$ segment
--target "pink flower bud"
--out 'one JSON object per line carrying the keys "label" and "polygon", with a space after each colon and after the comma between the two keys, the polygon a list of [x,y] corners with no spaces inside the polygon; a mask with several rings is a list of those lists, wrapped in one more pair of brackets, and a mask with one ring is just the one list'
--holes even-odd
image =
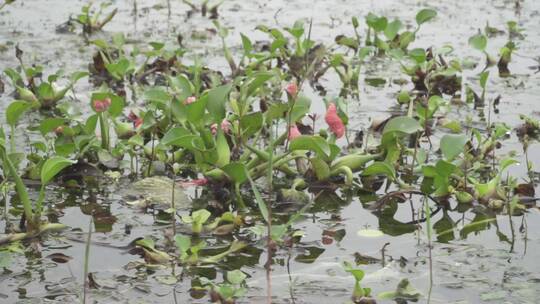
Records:
{"label": "pink flower bud", "polygon": [[291,125],[289,129],[288,139],[291,140],[298,137],[302,135],[296,125],[296,124],[292,125]]}
{"label": "pink flower bud", "polygon": [[218,126],[217,123],[215,123],[210,126],[210,127],[212,135],[216,135],[217,134],[217,130]]}
{"label": "pink flower bud", "polygon": [[223,119],[221,123],[221,128],[224,133],[229,133],[231,128],[231,124],[227,119]]}
{"label": "pink flower bud", "polygon": [[298,92],[298,87],[296,83],[297,82],[290,82],[285,88],[285,90],[289,96],[293,97],[297,97],[296,96]]}
{"label": "pink flower bud", "polygon": [[191,96],[187,98],[186,99],[183,103],[185,104],[183,105],[188,105],[193,103],[197,100],[195,96]]}
{"label": "pink flower bud", "polygon": [[111,100],[110,98],[106,98],[102,100],[97,100],[97,99],[93,101],[93,107],[96,112],[98,112],[98,113],[107,111],[111,104]]}
{"label": "pink flower bud", "polygon": [[336,107],[334,103],[329,103],[328,108],[325,116],[325,120],[329,127],[331,131],[335,134],[337,138],[341,138],[344,135],[345,131],[345,127],[340,117],[338,116]]}

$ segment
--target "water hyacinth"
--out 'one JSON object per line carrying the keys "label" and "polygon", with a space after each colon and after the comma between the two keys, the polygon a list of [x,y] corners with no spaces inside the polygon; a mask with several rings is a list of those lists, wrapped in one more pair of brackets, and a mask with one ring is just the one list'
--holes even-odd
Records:
{"label": "water hyacinth", "polygon": [[334,133],[337,138],[342,138],[345,133],[345,127],[342,120],[341,119],[338,115],[336,106],[333,102],[328,105],[327,111],[325,116],[325,120],[328,125],[330,130]]}

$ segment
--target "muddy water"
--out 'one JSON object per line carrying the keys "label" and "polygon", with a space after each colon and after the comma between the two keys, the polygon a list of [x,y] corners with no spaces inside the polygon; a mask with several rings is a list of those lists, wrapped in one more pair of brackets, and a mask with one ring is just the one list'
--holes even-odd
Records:
{"label": "muddy water", "polygon": [[[92,245],[89,264],[101,289],[91,291],[90,298],[99,303],[174,303],[207,303],[209,298],[197,299],[189,293],[192,277],[184,276],[176,285],[170,282],[171,269],[139,270],[133,266],[141,259],[120,248],[138,237],[160,234],[164,227],[157,225],[155,217],[123,204],[115,189],[122,185],[110,185],[98,191],[87,189],[70,193],[51,190],[50,203],[60,205],[59,221],[73,228],[68,239],[64,236],[50,237],[41,244],[41,256],[15,256],[10,266],[0,274],[0,303],[37,303],[76,302],[82,283],[84,244],[78,241],[77,231],[87,231],[92,209],[104,216],[95,218],[93,241],[110,245]],[[524,30],[525,40],[519,40],[519,48],[510,65],[513,77],[502,79],[492,73],[488,85],[488,97],[502,96],[499,112],[491,117],[515,127],[519,122],[518,114],[523,113],[540,118],[540,74],[529,68],[540,64],[534,59],[540,57],[540,1],[524,0],[516,10],[515,1],[464,0],[460,1],[356,1],[352,0],[334,1],[232,1],[225,1],[220,10],[220,22],[230,28],[228,43],[233,50],[240,50],[240,32],[255,40],[267,39],[263,34],[254,30],[257,25],[289,26],[298,18],[313,19],[312,38],[332,45],[335,35],[352,32],[350,18],[371,12],[391,18],[396,17],[412,26],[416,11],[427,5],[438,10],[438,18],[422,28],[415,43],[419,47],[454,45],[456,56],[478,58],[482,55],[467,46],[467,38],[487,24],[503,30],[507,21],[516,20]],[[306,231],[301,244],[290,252],[278,251],[273,273],[274,303],[341,303],[348,302],[354,281],[342,270],[341,261],[354,259],[354,253],[381,259],[381,249],[386,243],[385,260],[362,266],[366,272],[365,285],[377,293],[394,289],[401,278],[408,278],[424,297],[420,301],[425,303],[429,288],[428,250],[425,225],[402,224],[413,220],[409,202],[399,205],[394,217],[374,214],[362,207],[370,198],[356,197],[347,201],[345,194],[340,194],[338,204],[335,198],[319,201],[317,211],[294,227]],[[534,207],[524,216],[495,215],[479,207],[464,211],[440,211],[431,219],[439,233],[455,226],[452,232],[434,236],[432,303],[477,303],[484,301],[499,303],[537,303],[540,291],[540,212]],[[26,61],[43,64],[48,72],[61,68],[69,72],[87,69],[92,52],[80,35],[56,33],[54,28],[79,12],[85,1],[34,0],[19,1],[0,12],[0,44],[8,49],[0,53],[0,69],[16,66],[13,47],[17,43],[25,52]],[[213,28],[211,21],[196,14],[187,18],[188,7],[177,0],[171,0],[170,14],[165,0],[114,1],[119,13],[98,37],[106,39],[116,32],[124,32],[131,42],[167,41],[172,44],[180,33],[184,38],[185,46],[192,51],[187,57],[201,56],[210,67],[228,71],[227,63],[219,55],[220,39],[210,33],[205,40],[191,38],[194,32],[201,33]],[[387,59],[370,61],[363,69],[363,77],[386,79],[385,85],[374,87],[363,83],[359,100],[350,100],[351,128],[358,130],[368,127],[372,119],[396,110],[394,96],[402,88],[391,81],[403,77],[396,63]],[[236,258],[231,264],[246,265],[241,269],[250,275],[248,296],[239,302],[263,304],[266,286],[264,264],[266,257],[256,245],[244,254],[242,264]],[[84,79],[75,88],[74,103],[86,103],[92,88]],[[342,239],[325,245],[321,242],[323,230],[342,230],[346,232]],[[328,73],[322,81],[331,96],[339,91],[338,78]],[[498,153],[521,152],[521,146],[513,134]],[[228,265],[221,265],[216,268],[196,270],[206,276],[220,280]],[[57,264],[45,257],[58,251],[74,258],[67,264]],[[355,232],[366,227],[383,231],[386,235],[376,238],[361,237]],[[529,154],[537,173],[540,166],[540,145],[532,144]],[[489,39],[488,50],[494,55],[505,42],[505,35]],[[464,79],[477,89],[479,69],[465,72]],[[477,112],[461,109],[448,114],[455,119],[469,114],[478,121]],[[322,98],[306,87],[317,111],[322,112]],[[511,167],[510,174],[525,178],[526,170],[523,164]],[[11,102],[9,90],[0,97],[0,112]],[[418,211],[421,205],[420,197],[412,197],[412,208]],[[228,240],[208,239],[213,244],[225,244]],[[444,134],[434,134],[434,143]]]}

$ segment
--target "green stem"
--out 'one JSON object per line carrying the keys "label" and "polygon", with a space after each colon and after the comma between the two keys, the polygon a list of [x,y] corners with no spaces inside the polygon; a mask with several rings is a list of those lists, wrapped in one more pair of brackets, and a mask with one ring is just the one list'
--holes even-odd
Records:
{"label": "green stem", "polygon": [[7,167],[7,170],[15,182],[16,189],[20,199],[23,204],[24,211],[27,222],[32,220],[34,216],[32,209],[32,205],[29,198],[28,192],[17,171],[4,149],[0,149],[0,153],[2,154],[3,164],[4,162],[4,167]]}
{"label": "green stem", "polygon": [[102,148],[108,151],[109,151],[109,133],[108,126],[106,120],[106,116],[105,112],[100,112],[99,114],[98,112],[98,117],[100,125],[101,138]]}

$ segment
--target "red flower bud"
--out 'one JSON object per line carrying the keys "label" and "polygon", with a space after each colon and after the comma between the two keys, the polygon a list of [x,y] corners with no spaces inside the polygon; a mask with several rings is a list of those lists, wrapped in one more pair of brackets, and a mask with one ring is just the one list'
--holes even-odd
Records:
{"label": "red flower bud", "polygon": [[338,116],[336,107],[334,103],[329,103],[328,108],[325,116],[325,120],[329,127],[331,131],[335,134],[337,138],[341,138],[345,133],[345,127],[340,117]]}
{"label": "red flower bud", "polygon": [[290,82],[285,88],[285,90],[289,96],[294,97],[298,94],[298,87],[296,83],[297,82]]}
{"label": "red flower bud", "polygon": [[111,99],[107,97],[106,99],[100,100],[97,99],[93,101],[93,107],[96,112],[98,112],[98,113],[107,111],[111,104]]}

